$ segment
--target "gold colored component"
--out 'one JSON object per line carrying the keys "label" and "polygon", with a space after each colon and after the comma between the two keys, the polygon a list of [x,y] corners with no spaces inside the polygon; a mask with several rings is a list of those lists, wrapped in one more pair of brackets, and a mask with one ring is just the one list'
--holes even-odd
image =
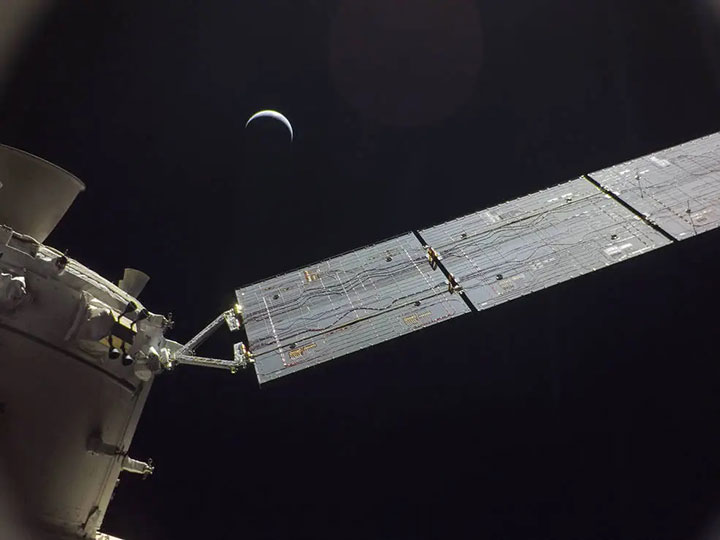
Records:
{"label": "gold colored component", "polygon": [[131,344],[114,335],[112,335],[109,340],[108,337],[106,337],[98,341],[109,348],[115,348],[120,349],[124,346],[130,346]]}
{"label": "gold colored component", "polygon": [[499,289],[498,294],[501,295],[505,293],[516,289],[520,284],[515,282],[526,279],[526,277],[524,273],[509,277],[507,277],[497,284]]}
{"label": "gold colored component", "polygon": [[316,280],[319,279],[319,274],[315,272],[311,272],[305,269],[304,274],[304,275],[306,282],[311,282]]}
{"label": "gold colored component", "polygon": [[433,270],[437,269],[438,263],[442,258],[436,250],[430,246],[426,246],[426,253],[428,261],[430,265]]}
{"label": "gold colored component", "polygon": [[98,342],[111,348],[123,349],[123,346],[128,347],[132,345],[135,336],[137,332],[133,326],[133,321],[127,317],[123,316],[119,318],[117,313],[112,312],[113,319],[115,320],[111,332],[111,336],[100,339]]}
{"label": "gold colored component", "polygon": [[448,287],[448,291],[451,295],[452,294],[456,292],[461,292],[462,288],[457,281],[453,274],[448,274],[448,281],[447,279]]}
{"label": "gold colored component", "polygon": [[244,356],[248,359],[248,362],[253,363],[254,361],[254,354],[249,350],[245,344],[245,343],[241,342],[240,345],[241,351]]}
{"label": "gold colored component", "polygon": [[421,320],[430,316],[431,316],[431,311],[427,311],[422,313],[417,314],[413,314],[403,317],[403,322],[409,326],[420,324],[424,321]]}
{"label": "gold colored component", "polygon": [[316,347],[316,343],[310,343],[312,344],[305,345],[301,347],[291,350],[290,350],[289,354],[290,358],[294,358],[293,359],[297,358],[301,356],[308,350]]}

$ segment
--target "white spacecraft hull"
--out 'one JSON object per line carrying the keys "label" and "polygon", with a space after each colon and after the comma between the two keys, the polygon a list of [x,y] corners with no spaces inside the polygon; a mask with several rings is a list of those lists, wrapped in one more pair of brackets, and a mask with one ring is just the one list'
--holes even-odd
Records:
{"label": "white spacecraft hull", "polygon": [[[0,226],[0,491],[0,537],[38,539],[95,538],[121,471],[151,472],[146,464],[130,459],[127,452],[152,383],[154,369],[148,351],[163,350],[166,318],[148,313],[136,298],[74,260],[17,230],[17,222],[25,229],[31,221],[19,208],[26,197],[10,201],[4,193],[48,191],[44,198],[58,220],[66,208],[58,208],[52,194],[54,187],[67,194],[68,184],[78,191],[82,184],[70,174],[35,157],[0,146],[0,171],[9,169],[15,174],[4,177],[0,195],[0,212],[10,224]],[[53,227],[47,216],[36,223],[35,233],[44,237]],[[123,357],[110,358],[109,350],[122,347]],[[69,206],[73,199],[66,197],[62,205]]]}

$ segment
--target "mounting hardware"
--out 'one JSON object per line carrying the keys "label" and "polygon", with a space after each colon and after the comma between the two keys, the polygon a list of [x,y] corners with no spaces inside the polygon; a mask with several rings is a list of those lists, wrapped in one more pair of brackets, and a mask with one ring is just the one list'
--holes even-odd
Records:
{"label": "mounting hardware", "polygon": [[62,273],[66,267],[69,261],[68,257],[67,256],[67,250],[63,255],[59,256],[54,260],[54,264],[57,269],[59,273]]}
{"label": "mounting hardware", "polygon": [[432,269],[434,270],[438,268],[438,261],[442,260],[442,256],[432,247],[425,245],[426,255]]}
{"label": "mounting hardware", "polygon": [[133,301],[129,301],[126,305],[123,311],[118,317],[118,319],[125,316],[126,315],[137,310],[137,304]]}
{"label": "mounting hardware", "polygon": [[462,288],[452,273],[448,273],[446,282],[448,286],[448,292],[451,294],[457,293],[462,291]]}
{"label": "mounting hardware", "polygon": [[167,358],[159,358],[162,365],[167,368],[171,367],[175,364],[185,364],[226,369],[234,373],[239,369],[246,368],[248,364],[252,362],[252,356],[243,343],[235,344],[234,349],[233,359],[229,360],[197,356],[194,351],[217,330],[224,322],[228,327],[230,331],[235,331],[240,329],[243,323],[242,312],[242,307],[238,303],[233,308],[224,312],[217,317],[194,337],[176,351],[167,353]]}
{"label": "mounting hardware", "polygon": [[125,454],[122,461],[122,471],[129,472],[135,474],[141,474],[145,478],[153,473],[155,468],[152,459],[149,459],[145,462],[131,458],[126,454]]}
{"label": "mounting hardware", "polygon": [[229,310],[223,313],[223,316],[228,327],[231,332],[239,330],[243,323],[242,320],[242,308],[239,304],[235,304],[232,310]]}

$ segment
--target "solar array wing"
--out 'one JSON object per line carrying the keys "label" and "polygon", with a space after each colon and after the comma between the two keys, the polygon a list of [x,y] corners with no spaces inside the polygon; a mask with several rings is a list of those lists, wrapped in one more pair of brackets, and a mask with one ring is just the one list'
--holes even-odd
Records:
{"label": "solar array wing", "polygon": [[426,252],[414,234],[410,233],[237,290],[238,301],[243,308],[243,318],[260,383],[324,362],[468,312],[469,308],[458,295],[451,295],[442,273],[434,271],[428,263]]}
{"label": "solar array wing", "polygon": [[237,293],[259,382],[265,382],[472,311],[485,309],[720,226],[720,133],[715,134],[583,176],[557,186],[413,233],[405,235],[239,289]]}
{"label": "solar array wing", "polygon": [[585,179],[576,179],[512,201],[420,231],[421,237],[442,255],[442,262],[458,281],[476,309],[481,310],[568,280],[668,244],[670,240],[647,224],[621,204]]}

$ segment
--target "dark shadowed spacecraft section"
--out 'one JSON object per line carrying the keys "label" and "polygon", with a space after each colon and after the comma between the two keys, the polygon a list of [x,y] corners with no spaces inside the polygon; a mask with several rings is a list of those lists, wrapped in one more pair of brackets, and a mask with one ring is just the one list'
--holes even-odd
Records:
{"label": "dark shadowed spacecraft section", "polygon": [[481,211],[315,264],[236,290],[260,383],[348,354],[471,311],[482,310],[632,258],[720,226],[720,133],[715,134],[629,161]]}

